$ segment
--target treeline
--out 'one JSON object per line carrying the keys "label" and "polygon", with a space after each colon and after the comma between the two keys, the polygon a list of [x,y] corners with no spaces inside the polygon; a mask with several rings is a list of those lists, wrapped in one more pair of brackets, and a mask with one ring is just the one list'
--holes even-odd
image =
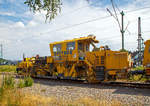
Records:
{"label": "treeline", "polygon": [[0,65],[15,65],[20,61],[13,61],[0,58]]}

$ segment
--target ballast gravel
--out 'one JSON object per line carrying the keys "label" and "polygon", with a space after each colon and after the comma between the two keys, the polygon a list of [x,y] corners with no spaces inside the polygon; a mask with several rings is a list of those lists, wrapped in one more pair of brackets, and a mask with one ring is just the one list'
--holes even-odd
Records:
{"label": "ballast gravel", "polygon": [[119,101],[124,104],[130,106],[142,105],[143,106],[150,106],[150,89],[144,89],[134,88],[109,86],[94,84],[87,84],[75,83],[51,80],[38,79],[34,79],[34,85],[31,87],[24,88],[24,90],[30,92],[30,93],[48,97],[52,97],[61,98],[68,100],[72,100],[73,101],[83,97],[89,97],[97,100],[101,100],[104,99],[111,102],[112,100],[116,100]]}

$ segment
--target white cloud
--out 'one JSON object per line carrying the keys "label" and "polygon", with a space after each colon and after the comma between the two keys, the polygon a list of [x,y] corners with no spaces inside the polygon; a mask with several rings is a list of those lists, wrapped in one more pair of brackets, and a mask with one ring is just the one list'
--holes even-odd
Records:
{"label": "white cloud", "polygon": [[0,15],[4,15],[11,16],[15,16],[15,13],[13,12],[4,12],[0,11]]}
{"label": "white cloud", "polygon": [[[42,56],[45,56],[50,55],[49,44],[50,43],[55,41],[59,41],[69,39],[75,38],[83,36],[86,36],[90,34],[94,34],[100,42],[97,46],[105,45],[109,45],[111,49],[115,50],[119,50],[121,47],[121,36],[118,25],[114,18],[112,17],[91,22],[68,28],[64,28],[64,27],[71,26],[78,23],[82,23],[82,22],[100,17],[104,17],[110,14],[106,11],[106,7],[94,7],[87,4],[88,3],[84,1],[80,1],[78,2],[70,5],[69,3],[65,3],[63,4],[62,13],[57,16],[54,20],[49,23],[45,23],[45,17],[43,13],[38,13],[34,15],[32,13],[28,12],[24,13],[24,17],[32,17],[32,20],[25,24],[21,21],[17,22],[13,22],[5,23],[7,22],[0,23],[0,31],[1,35],[0,35],[3,39],[0,42],[4,43],[4,53],[5,58],[12,59],[20,59],[22,58],[22,54],[25,53],[25,55],[29,57],[38,54]],[[148,8],[143,10],[127,13],[125,13],[125,26],[127,23],[127,18],[130,22],[129,26],[128,28],[131,33],[137,33],[137,19],[140,15],[142,19],[144,19],[150,16],[150,8]],[[129,35],[127,31],[125,34],[125,48],[131,50],[135,50],[137,47],[137,35],[135,34]],[[136,2],[132,3],[134,4],[130,4],[125,7],[121,7],[119,8],[124,8],[127,10],[133,10],[137,8],[141,8],[142,7],[138,6]],[[142,31],[146,31],[149,30],[149,20],[147,19],[148,20],[142,20],[142,24]],[[144,33],[143,36],[145,40],[149,38],[148,33]],[[119,19],[122,18],[118,14]],[[76,9],[78,8],[82,8],[80,9]]]}
{"label": "white cloud", "polygon": [[13,26],[13,27],[20,28],[24,28],[25,27],[23,23],[19,21],[20,22],[16,22]]}
{"label": "white cloud", "polygon": [[33,27],[37,25],[38,24],[34,21],[30,21],[28,24],[29,27]]}

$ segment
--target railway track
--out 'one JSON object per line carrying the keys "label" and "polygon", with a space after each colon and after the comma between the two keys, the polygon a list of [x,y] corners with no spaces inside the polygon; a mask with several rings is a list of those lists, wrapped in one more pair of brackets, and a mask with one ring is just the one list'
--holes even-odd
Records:
{"label": "railway track", "polygon": [[130,82],[103,82],[100,84],[110,86],[119,86],[123,87],[136,88],[146,89],[150,89],[150,83],[144,83]]}
{"label": "railway track", "polygon": [[38,78],[40,77],[34,79],[36,79],[48,80],[48,81],[52,80],[55,81],[68,83],[79,84],[92,85],[90,86],[94,85],[99,86],[97,85],[102,86],[100,85],[107,86],[122,87],[137,88],[146,89],[150,89],[150,83],[141,83],[137,82],[139,83],[135,82],[121,82],[111,81],[105,82],[93,83],[89,83],[84,80],[72,80],[64,79],[50,78],[51,77],[47,78],[49,77],[43,78],[45,77],[41,78],[43,77]]}
{"label": "railway track", "polygon": [[[79,84],[91,85],[92,87],[92,85],[103,86],[107,86],[122,87],[135,88],[146,89],[150,89],[150,83],[146,83],[132,82],[121,82],[111,81],[105,82],[93,83],[89,83],[84,80],[74,80],[62,79],[58,79],[55,77],[47,77],[43,76],[45,77],[34,77],[35,80],[39,80],[38,79],[42,80],[53,81],[66,83]],[[4,73],[0,73],[2,75],[12,75],[17,78],[23,78],[23,76],[21,75],[19,75],[15,73],[6,73],[2,72]]]}

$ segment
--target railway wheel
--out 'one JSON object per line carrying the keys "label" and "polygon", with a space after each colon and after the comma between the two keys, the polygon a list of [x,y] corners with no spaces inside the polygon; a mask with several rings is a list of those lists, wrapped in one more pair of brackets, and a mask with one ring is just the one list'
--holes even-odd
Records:
{"label": "railway wheel", "polygon": [[89,84],[90,83],[96,83],[101,81],[96,80],[96,77],[92,69],[89,69],[87,72],[87,78],[86,78]]}

